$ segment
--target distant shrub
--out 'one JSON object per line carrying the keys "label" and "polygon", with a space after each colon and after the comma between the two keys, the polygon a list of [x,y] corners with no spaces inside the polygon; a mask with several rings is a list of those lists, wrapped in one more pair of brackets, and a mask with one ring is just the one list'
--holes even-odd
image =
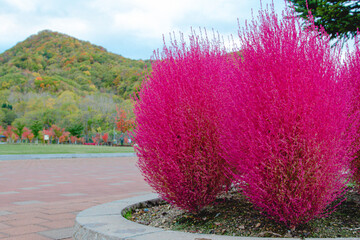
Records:
{"label": "distant shrub", "polygon": [[226,162],[222,155],[219,140],[221,136],[220,129],[223,114],[220,110],[222,102],[220,93],[222,66],[225,62],[225,53],[218,40],[211,41],[193,34],[189,39],[190,44],[186,44],[182,37],[178,43],[175,39],[169,48],[165,45],[161,54],[155,54],[152,64],[152,74],[142,86],[141,90],[137,95],[134,111],[136,118],[136,128],[134,134],[134,139],[137,144],[136,151],[139,158],[138,165],[147,182],[165,200],[183,209],[194,212],[198,211],[215,200],[216,195],[228,188],[230,181],[224,174],[227,167]]}
{"label": "distant shrub", "polygon": [[225,119],[224,126],[227,130],[224,138],[228,140],[224,146],[229,157],[229,164],[238,167],[234,173],[236,179],[244,184],[243,192],[254,205],[270,217],[291,227],[295,227],[314,218],[324,216],[332,210],[331,203],[343,196],[347,174],[349,159],[348,149],[351,142],[348,137],[352,131],[348,129],[350,122],[346,106],[346,95],[343,84],[338,78],[339,57],[337,53],[338,47],[331,48],[328,38],[324,32],[311,29],[303,30],[295,17],[279,20],[274,11],[264,10],[259,13],[258,21],[254,20],[246,29],[239,34],[242,46],[241,54],[233,56],[234,66],[232,76],[228,76],[233,105],[229,105],[227,111],[232,117]]}
{"label": "distant shrub", "polygon": [[84,143],[84,145],[91,145],[95,146],[97,144],[95,143]]}

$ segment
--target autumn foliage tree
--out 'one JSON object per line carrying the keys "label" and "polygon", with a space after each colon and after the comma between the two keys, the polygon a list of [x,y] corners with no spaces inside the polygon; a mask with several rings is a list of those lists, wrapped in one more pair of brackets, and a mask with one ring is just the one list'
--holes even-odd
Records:
{"label": "autumn foliage tree", "polygon": [[34,138],[34,134],[32,133],[31,132],[28,136],[29,142],[31,143]]}
{"label": "autumn foliage tree", "polygon": [[52,140],[55,135],[55,133],[52,128],[48,128],[50,129],[43,129],[43,132],[42,130],[43,135],[47,135],[49,138],[48,143],[50,144]]}
{"label": "autumn foliage tree", "polygon": [[28,128],[24,127],[23,132],[21,136],[21,139],[24,140],[29,140],[30,143],[31,141],[29,138],[29,134],[30,136],[31,132]]}
{"label": "autumn foliage tree", "polygon": [[70,140],[72,144],[76,144],[77,138],[76,136],[70,136]]}
{"label": "autumn foliage tree", "polygon": [[51,128],[54,134],[55,140],[57,140],[59,144],[59,139],[63,134],[65,131],[65,129],[63,128],[61,128],[56,125],[52,125]]}
{"label": "autumn foliage tree", "polygon": [[11,126],[9,124],[6,128],[6,129],[3,130],[3,135],[7,138],[8,142],[10,140],[13,133],[13,129],[15,129]]}
{"label": "autumn foliage tree", "polygon": [[69,140],[69,138],[70,132],[64,131],[63,133],[59,138],[59,143],[63,143]]}
{"label": "autumn foliage tree", "polygon": [[222,103],[220,99],[221,86],[220,77],[225,59],[225,53],[218,38],[212,41],[194,34],[189,37],[190,44],[186,44],[184,39],[171,42],[170,46],[165,45],[162,52],[155,54],[152,65],[153,71],[150,77],[143,84],[136,100],[134,111],[136,118],[136,127],[134,133],[134,137],[137,144],[136,151],[139,158],[138,164],[145,179],[162,198],[172,204],[192,212],[197,212],[207,205],[213,202],[218,194],[224,191],[229,187],[230,181],[224,174],[227,166],[220,147],[220,126],[222,119],[222,114],[219,110]]}
{"label": "autumn foliage tree", "polygon": [[133,128],[134,126],[134,119],[130,118],[128,118],[126,112],[122,109],[118,107],[116,107],[116,114],[115,119],[116,129],[122,133],[124,133]]}
{"label": "autumn foliage tree", "polygon": [[93,136],[92,137],[93,144],[94,142],[97,146],[99,144],[100,140],[100,134],[96,134],[97,135]]}
{"label": "autumn foliage tree", "polygon": [[279,19],[274,11],[264,10],[259,13],[259,18],[239,32],[242,48],[241,55],[233,55],[233,72],[228,78],[229,86],[232,102],[225,111],[232,114],[224,123],[224,137],[229,164],[235,167],[234,176],[238,181],[244,183],[243,192],[254,205],[269,217],[290,227],[295,227],[312,219],[324,216],[331,212],[336,205],[330,205],[343,196],[349,168],[351,138],[356,135],[350,127],[353,120],[347,110],[348,95],[344,89],[343,81],[339,77],[339,51],[337,47],[332,48],[328,37],[323,31],[315,28],[303,30],[298,20],[294,17]]}
{"label": "autumn foliage tree", "polygon": [[108,133],[104,133],[102,136],[102,139],[105,144],[107,144],[109,138],[109,134]]}

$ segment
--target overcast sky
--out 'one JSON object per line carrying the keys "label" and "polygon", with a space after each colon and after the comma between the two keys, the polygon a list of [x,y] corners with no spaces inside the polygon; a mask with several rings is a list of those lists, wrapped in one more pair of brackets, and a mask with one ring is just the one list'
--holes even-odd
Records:
{"label": "overcast sky", "polygon": [[[108,51],[119,54],[125,57],[136,59],[149,59],[155,49],[162,47],[163,35],[167,36],[171,32],[181,32],[187,35],[191,27],[195,28],[204,27],[208,30],[214,29],[226,38],[231,34],[236,36],[238,28],[237,18],[241,25],[244,25],[246,19],[251,21],[252,17],[251,12],[253,8],[255,16],[260,8],[260,0],[0,0],[0,53],[12,47],[17,43],[22,41],[31,35],[45,29],[56,31],[105,47]],[[284,0],[273,0],[277,12],[281,13],[285,6]],[[271,4],[272,0],[262,0],[262,5]]]}

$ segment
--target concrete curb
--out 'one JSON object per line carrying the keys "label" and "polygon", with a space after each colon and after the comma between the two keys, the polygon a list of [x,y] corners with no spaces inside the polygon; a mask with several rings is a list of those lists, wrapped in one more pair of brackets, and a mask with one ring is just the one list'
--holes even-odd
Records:
{"label": "concrete curb", "polygon": [[[202,234],[197,234],[165,230],[160,228],[156,228],[143,225],[125,219],[121,214],[124,213],[129,209],[141,206],[147,206],[152,205],[159,201],[157,194],[149,194],[143,196],[135,197],[116,201],[96,206],[85,210],[79,213],[76,218],[73,236],[74,240],[143,240],[175,240],[179,239],[188,240],[280,240],[284,240],[284,238],[270,238],[248,237],[238,237]],[[330,240],[360,240],[360,238],[327,238]],[[297,240],[301,238],[286,238],[286,240]],[[319,240],[316,238],[311,238],[311,240]]]}
{"label": "concrete curb", "polygon": [[96,158],[117,157],[133,157],[137,155],[134,153],[89,153],[87,154],[36,154],[16,155],[0,155],[0,161],[15,160],[36,159],[50,159],[69,158]]}

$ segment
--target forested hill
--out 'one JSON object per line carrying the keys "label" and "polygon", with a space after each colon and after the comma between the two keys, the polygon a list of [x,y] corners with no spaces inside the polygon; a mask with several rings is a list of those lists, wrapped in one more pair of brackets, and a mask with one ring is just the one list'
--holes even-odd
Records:
{"label": "forested hill", "polygon": [[55,124],[61,128],[80,127],[84,130],[83,134],[88,135],[106,132],[113,132],[114,126],[114,119],[117,107],[126,111],[129,117],[133,117],[132,108],[132,102],[129,97],[136,87],[140,85],[147,72],[151,70],[150,61],[132,60],[109,52],[102,47],[56,32],[46,30],[31,36],[0,55],[0,135],[2,126],[5,130],[7,126],[11,125],[17,128],[23,125],[29,127],[38,122],[46,129]]}
{"label": "forested hill", "polygon": [[86,95],[92,92],[104,92],[113,93],[125,99],[132,93],[135,87],[139,85],[147,64],[150,65],[149,61],[133,60],[108,52],[102,47],[91,44],[88,42],[79,40],[61,33],[45,30],[33,35],[0,55],[0,90],[8,89],[19,92],[42,92],[57,93],[68,90],[79,95]]}

